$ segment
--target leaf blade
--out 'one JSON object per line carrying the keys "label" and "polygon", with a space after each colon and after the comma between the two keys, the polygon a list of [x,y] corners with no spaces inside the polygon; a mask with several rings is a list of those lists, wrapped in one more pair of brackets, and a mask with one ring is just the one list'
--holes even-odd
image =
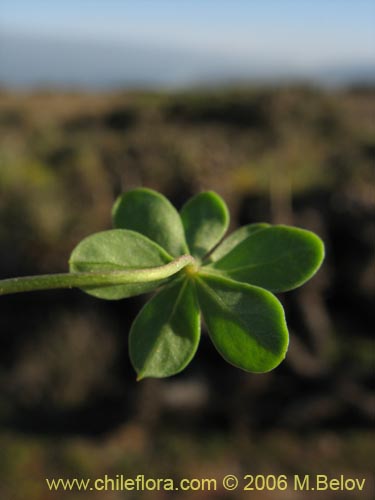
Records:
{"label": "leaf blade", "polygon": [[136,318],[131,328],[129,338],[129,349],[131,361],[138,375],[138,380],[147,377],[161,378],[177,374],[185,368],[193,357],[197,349],[200,337],[200,319],[194,289],[190,280],[186,279],[183,283],[172,284],[158,293],[145,305]]}
{"label": "leaf blade", "polygon": [[317,272],[324,258],[324,245],[321,239],[312,232],[302,229],[281,225],[267,228],[250,235],[220,259],[207,267],[217,271],[221,274],[231,279],[262,287],[273,292],[279,292],[291,290],[302,285]]}
{"label": "leaf blade", "polygon": [[[71,255],[69,263],[71,272],[109,271],[138,269],[161,266],[169,262],[173,259],[159,246],[144,236],[133,231],[120,229],[115,229],[97,233],[87,237],[76,246]],[[96,297],[111,300],[117,300],[151,291],[166,280],[158,280],[149,283],[116,285],[112,286],[90,287],[81,288],[85,292]]]}
{"label": "leaf blade", "polygon": [[210,337],[219,353],[230,363],[248,372],[263,373],[271,370],[280,364],[285,357],[288,345],[288,334],[283,307],[274,295],[261,288],[237,282],[220,277],[206,275],[202,273],[197,280],[197,294],[200,307],[207,326]]}
{"label": "leaf blade", "polygon": [[227,230],[229,223],[229,214],[228,209],[223,199],[218,195],[211,191],[200,193],[189,200],[182,208],[180,213],[186,236],[187,243],[192,255],[199,259],[209,252],[221,239]]}
{"label": "leaf blade", "polygon": [[209,257],[209,262],[215,262],[219,260],[227,254],[236,246],[249,236],[260,230],[270,227],[270,224],[266,223],[253,223],[241,227],[236,230],[227,237],[223,241],[212,253]]}
{"label": "leaf blade", "polygon": [[179,214],[167,198],[155,191],[147,188],[137,188],[121,195],[116,201],[113,207],[112,214],[114,227],[124,229],[132,230],[142,234],[158,244],[173,256],[178,256],[188,252],[182,224]]}

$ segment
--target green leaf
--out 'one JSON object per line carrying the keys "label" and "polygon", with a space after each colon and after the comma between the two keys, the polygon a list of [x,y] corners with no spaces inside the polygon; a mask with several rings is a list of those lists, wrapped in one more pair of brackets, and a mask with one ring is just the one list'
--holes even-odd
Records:
{"label": "green leaf", "polygon": [[200,318],[194,289],[191,280],[186,279],[182,282],[175,283],[162,290],[149,301],[139,313],[132,326],[129,339],[130,358],[134,367],[138,374],[138,380],[147,377],[165,377],[173,375],[184,369],[193,357],[198,346],[200,335]]}
{"label": "green leaf", "polygon": [[202,273],[197,280],[197,291],[199,303],[211,338],[219,353],[230,363],[244,370],[258,373],[270,371],[274,368],[284,359],[288,345],[288,334],[283,307],[273,294],[261,288],[237,282],[220,277],[206,275]]}
{"label": "green leaf", "polygon": [[212,253],[209,257],[209,262],[216,262],[229,252],[242,241],[252,234],[260,230],[270,227],[270,224],[264,223],[254,223],[252,224],[246,225],[239,228],[229,235]]}
{"label": "green leaf", "polygon": [[178,213],[169,200],[159,193],[150,189],[144,188],[138,188],[125,193],[118,198],[114,205],[112,213],[113,223],[116,228],[128,229],[141,233],[158,244],[173,256],[178,256],[188,252],[182,223]]}
{"label": "green leaf", "polygon": [[[84,272],[115,271],[150,268],[160,266],[169,262],[173,259],[159,246],[141,234],[129,230],[115,229],[97,233],[82,240],[72,252],[69,263],[71,272]],[[166,280],[158,280],[153,282],[130,284],[124,284],[112,286],[86,287],[82,289],[91,295],[105,299],[116,300],[144,293],[154,289]]]}
{"label": "green leaf", "polygon": [[229,213],[225,202],[215,193],[210,191],[201,193],[190,199],[183,207],[181,211],[181,217],[185,231],[187,243],[192,255],[197,258],[201,258],[218,243],[226,232],[229,222]]}
{"label": "green leaf", "polygon": [[324,245],[318,236],[309,231],[287,226],[273,226],[250,235],[219,260],[208,267],[231,279],[259,286],[274,292],[279,292],[293,289],[303,284],[314,275],[319,268],[324,258]]}

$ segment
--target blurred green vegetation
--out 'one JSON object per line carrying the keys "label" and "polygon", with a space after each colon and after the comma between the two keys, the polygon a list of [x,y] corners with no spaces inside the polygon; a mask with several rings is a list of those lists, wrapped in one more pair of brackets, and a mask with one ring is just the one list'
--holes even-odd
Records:
{"label": "blurred green vegetation", "polygon": [[[96,94],[40,92],[26,94],[4,91],[0,92],[0,277],[64,271],[72,248],[87,234],[109,228],[111,204],[120,192],[141,185],[162,191],[179,207],[195,192],[211,188],[225,198],[232,214],[232,226],[259,221],[293,224],[316,231],[327,243],[327,261],[319,273],[307,286],[282,298],[292,336],[288,358],[277,371],[262,376],[250,375],[225,365],[203,335],[198,357],[182,375],[166,380],[148,380],[136,385],[127,354],[127,332],[143,301],[141,297],[115,303],[95,300],[77,291],[40,292],[0,299],[0,461],[1,493],[4,498],[48,498],[43,477],[145,473],[155,477],[217,476],[238,472],[355,474],[368,477],[374,458],[370,447],[372,407],[370,380],[373,364],[372,330],[375,319],[371,300],[374,290],[374,223],[375,89],[353,89],[329,92],[305,86],[274,88],[247,88],[204,90],[174,93],[126,92]],[[220,492],[214,498],[236,498]],[[55,494],[52,498],[64,498],[67,493]]]}

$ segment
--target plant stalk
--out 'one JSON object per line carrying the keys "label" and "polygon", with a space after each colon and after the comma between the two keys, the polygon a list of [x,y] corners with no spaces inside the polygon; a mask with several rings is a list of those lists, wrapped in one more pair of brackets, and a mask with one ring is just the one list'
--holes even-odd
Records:
{"label": "plant stalk", "polygon": [[179,257],[167,264],[158,267],[138,269],[132,269],[120,271],[82,272],[29,276],[0,280],[0,296],[10,294],[40,290],[72,288],[77,287],[81,288],[88,287],[106,286],[139,283],[145,283],[167,278],[171,276],[187,266],[195,263],[195,259],[189,255],[184,255]]}

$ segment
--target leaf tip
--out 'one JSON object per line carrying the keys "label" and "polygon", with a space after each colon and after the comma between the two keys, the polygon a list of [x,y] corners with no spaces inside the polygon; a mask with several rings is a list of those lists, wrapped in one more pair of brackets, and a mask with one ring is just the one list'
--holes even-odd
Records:
{"label": "leaf tip", "polygon": [[137,373],[136,382],[140,382],[141,381],[145,378],[146,378],[146,377],[145,373],[142,373],[142,372],[138,374]]}

